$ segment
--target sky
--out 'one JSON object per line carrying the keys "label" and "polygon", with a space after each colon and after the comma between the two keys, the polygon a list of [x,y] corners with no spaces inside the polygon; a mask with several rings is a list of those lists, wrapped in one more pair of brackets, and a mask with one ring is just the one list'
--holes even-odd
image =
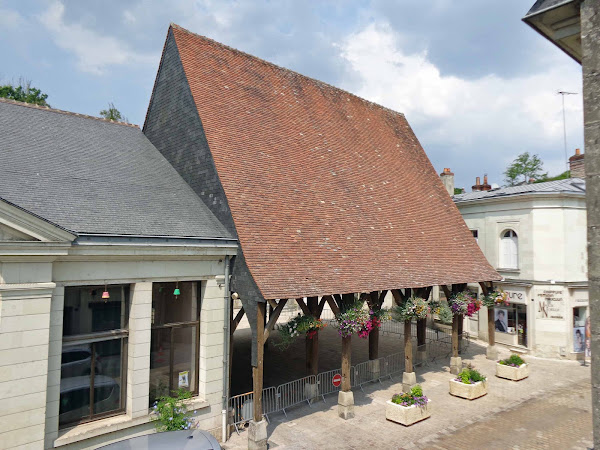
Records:
{"label": "sky", "polygon": [[328,83],[405,114],[438,173],[448,166],[455,174],[455,186],[470,189],[477,176],[488,174],[490,183],[504,184],[503,171],[524,150],[540,156],[550,176],[565,171],[562,104],[559,89],[579,94],[565,97],[568,156],[583,145],[583,127],[581,66],[520,21],[535,0],[393,0],[169,0],[35,0],[0,0],[0,83],[16,83],[23,77],[47,94],[51,107],[97,116],[112,101],[128,120],[142,127],[169,23],[178,25],[274,63]]}

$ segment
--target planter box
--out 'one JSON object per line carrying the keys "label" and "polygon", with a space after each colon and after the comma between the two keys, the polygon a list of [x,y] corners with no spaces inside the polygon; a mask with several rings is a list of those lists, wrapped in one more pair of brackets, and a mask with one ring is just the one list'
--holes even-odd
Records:
{"label": "planter box", "polygon": [[450,394],[459,397],[471,400],[475,399],[487,394],[487,381],[482,381],[472,384],[466,384],[452,379],[449,384],[450,390],[449,389]]}
{"label": "planter box", "polygon": [[386,401],[386,419],[403,425],[408,426],[425,419],[431,416],[432,411],[431,400],[429,400],[426,406],[422,407],[414,405],[408,407],[396,404],[391,401]]}
{"label": "planter box", "polygon": [[529,375],[529,365],[525,363],[518,367],[508,366],[510,365],[504,365],[497,363],[496,366],[496,376],[501,378],[510,379],[508,380],[518,381],[528,377]]}

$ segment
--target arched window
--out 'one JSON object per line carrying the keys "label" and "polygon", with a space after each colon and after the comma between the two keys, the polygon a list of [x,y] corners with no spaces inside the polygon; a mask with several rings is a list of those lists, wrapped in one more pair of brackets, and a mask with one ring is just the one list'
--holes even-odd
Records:
{"label": "arched window", "polygon": [[500,241],[500,268],[514,269],[518,269],[518,237],[515,231],[511,230],[507,230],[502,233]]}

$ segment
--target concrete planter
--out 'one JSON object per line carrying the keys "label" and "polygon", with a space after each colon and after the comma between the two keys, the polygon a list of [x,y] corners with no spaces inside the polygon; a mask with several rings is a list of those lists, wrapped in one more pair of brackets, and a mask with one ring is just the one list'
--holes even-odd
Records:
{"label": "concrete planter", "polygon": [[518,367],[508,366],[510,365],[504,365],[497,363],[496,366],[496,376],[501,378],[510,379],[508,380],[518,381],[528,377],[529,375],[529,365],[525,363]]}
{"label": "concrete planter", "polygon": [[467,384],[451,379],[449,385],[450,391],[449,389],[450,394],[459,397],[471,400],[481,397],[487,394],[487,381],[483,381],[477,382],[473,384]]}
{"label": "concrete planter", "polygon": [[430,417],[432,413],[431,401],[430,399],[424,407],[413,405],[409,407],[396,404],[391,401],[386,401],[386,419],[407,426],[409,426],[415,423]]}

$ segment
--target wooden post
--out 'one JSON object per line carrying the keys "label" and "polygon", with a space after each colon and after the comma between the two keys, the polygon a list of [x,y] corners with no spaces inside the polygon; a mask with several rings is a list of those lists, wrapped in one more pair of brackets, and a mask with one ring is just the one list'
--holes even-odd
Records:
{"label": "wooden post", "polygon": [[424,346],[426,343],[426,331],[427,319],[421,319],[417,320],[417,343],[418,347]]}
{"label": "wooden post", "polygon": [[413,363],[412,340],[411,333],[412,325],[411,321],[404,321],[404,343],[405,363],[405,367],[404,372],[409,373],[413,372]]}
{"label": "wooden post", "polygon": [[350,372],[351,366],[351,336],[342,338],[342,379],[341,390],[348,393],[351,389],[351,376]]}
{"label": "wooden post", "polygon": [[458,324],[458,350],[459,354],[462,354],[463,340],[463,335],[464,319],[464,315],[461,315],[457,317],[459,317]]}
{"label": "wooden post", "polygon": [[455,315],[453,316],[452,327],[452,357],[458,357],[459,355],[459,321],[461,316]]}
{"label": "wooden post", "polygon": [[[372,330],[369,334],[368,338],[369,342],[369,360],[375,360],[379,358],[378,354],[379,340],[379,328],[377,328]],[[383,302],[383,298],[380,299],[380,295],[378,291],[372,291],[367,297],[367,302],[370,309],[374,311],[379,311]],[[382,292],[382,297],[385,297],[385,290],[383,294]]]}
{"label": "wooden post", "polygon": [[265,323],[266,303],[262,302],[257,302],[257,309],[256,331],[257,353],[257,366],[252,368],[253,376],[253,387],[254,397],[253,402],[254,414],[254,421],[259,423],[262,419],[262,400],[263,380],[264,358],[264,331]]}
{"label": "wooden post", "polygon": [[[319,331],[311,338],[306,335],[306,371],[307,375],[317,375],[318,371]],[[320,315],[319,312],[319,304],[318,297],[308,297],[307,302],[307,306],[310,311],[312,316],[318,319]]]}

